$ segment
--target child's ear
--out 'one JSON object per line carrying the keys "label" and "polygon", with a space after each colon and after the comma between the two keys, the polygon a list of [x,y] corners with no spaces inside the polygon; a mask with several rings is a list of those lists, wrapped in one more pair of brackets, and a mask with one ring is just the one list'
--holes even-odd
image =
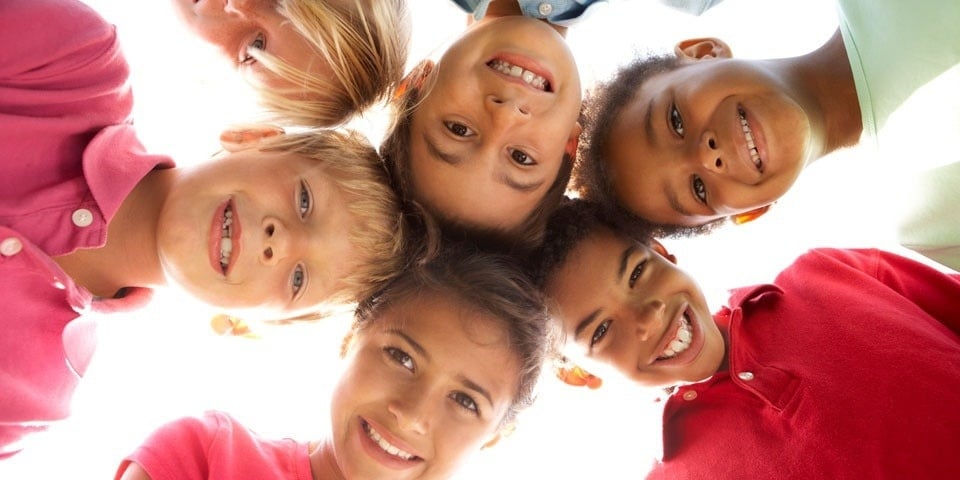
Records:
{"label": "child's ear", "polygon": [[579,142],[579,138],[582,131],[582,127],[580,122],[576,122],[572,131],[571,132],[565,147],[565,153],[569,155],[571,159],[575,159],[578,147]]}
{"label": "child's ear", "polygon": [[719,39],[711,37],[701,38],[683,40],[676,45],[674,50],[676,55],[681,61],[692,62],[706,59],[725,58],[732,58],[732,52],[730,48],[726,43]]}
{"label": "child's ear", "polygon": [[671,263],[676,264],[677,262],[676,257],[669,252],[660,242],[654,239],[650,239],[650,247],[656,252],[662,256],[670,261]]}
{"label": "child's ear", "polygon": [[222,147],[229,152],[235,152],[255,146],[265,139],[275,137],[283,134],[284,130],[280,127],[266,124],[255,124],[253,125],[238,125],[226,128],[220,135],[220,142]]}

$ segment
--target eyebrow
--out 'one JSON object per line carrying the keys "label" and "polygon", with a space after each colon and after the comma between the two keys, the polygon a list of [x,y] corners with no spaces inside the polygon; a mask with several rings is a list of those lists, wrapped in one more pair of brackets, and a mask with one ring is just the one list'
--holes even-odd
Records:
{"label": "eyebrow", "polygon": [[655,135],[652,118],[652,114],[654,107],[654,98],[651,98],[646,110],[644,117],[644,126],[648,141],[648,144],[652,144],[654,139]]}
{"label": "eyebrow", "polygon": [[518,182],[509,177],[505,172],[502,172],[497,175],[497,180],[509,187],[524,193],[533,191],[539,188],[545,181],[541,180],[528,183],[524,183]]}
{"label": "eyebrow", "polygon": [[667,197],[668,202],[673,209],[678,213],[684,216],[691,216],[691,213],[680,203],[679,198],[674,190],[670,186],[665,184],[664,187],[664,191]]}
{"label": "eyebrow", "polygon": [[[639,248],[635,243],[631,243],[623,252],[621,255],[616,277],[617,282],[621,282],[626,272],[629,259]],[[577,324],[574,331],[574,339],[577,340],[600,313],[600,309],[599,308],[590,313]]]}
{"label": "eyebrow", "polygon": [[[432,360],[425,348],[404,332],[398,329],[390,329],[386,332],[403,338],[419,355],[424,357],[428,362]],[[469,389],[474,391],[484,397],[491,407],[494,403],[491,396],[488,391],[475,382],[461,374],[456,378]]]}

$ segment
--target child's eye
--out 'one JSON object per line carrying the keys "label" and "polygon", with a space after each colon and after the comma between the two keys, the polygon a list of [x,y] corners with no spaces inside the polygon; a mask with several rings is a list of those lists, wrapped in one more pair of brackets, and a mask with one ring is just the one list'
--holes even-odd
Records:
{"label": "child's eye", "polygon": [[395,347],[385,347],[384,351],[393,361],[412,372],[415,371],[415,365],[412,357],[402,350]]}
{"label": "child's eye", "polygon": [[682,117],[675,103],[670,105],[669,114],[669,119],[670,125],[673,130],[679,137],[683,138],[684,134],[684,130],[683,121]]}
{"label": "child's eye", "polygon": [[294,269],[291,275],[291,288],[293,297],[296,298],[303,288],[306,278],[305,269],[301,264],[297,264]]}
{"label": "child's eye", "polygon": [[301,218],[305,218],[310,212],[312,205],[312,199],[309,188],[305,181],[301,180],[297,204],[298,212]]}
{"label": "child's eye", "polygon": [[479,416],[480,412],[479,407],[472,397],[467,394],[460,392],[454,392],[450,394],[450,398],[455,402],[461,407],[475,415]]}
{"label": "child's eye", "polygon": [[599,324],[594,331],[590,341],[590,345],[591,349],[598,343],[603,339],[609,330],[612,320],[608,319]]}
{"label": "child's eye", "polygon": [[518,164],[523,166],[527,166],[536,165],[537,163],[534,159],[525,152],[521,150],[517,149],[513,149],[510,151],[510,155],[513,161]]}
{"label": "child's eye", "polygon": [[637,264],[631,273],[628,283],[630,288],[634,287],[637,281],[643,272],[646,262],[646,258]]}
{"label": "child's eye", "polygon": [[474,131],[461,123],[450,121],[446,121],[448,122],[444,122],[445,127],[453,134],[459,137],[469,137],[475,135]]}
{"label": "child's eye", "polygon": [[700,177],[695,175],[692,180],[692,186],[693,192],[700,203],[705,204],[707,203],[707,194],[704,182],[702,180]]}
{"label": "child's eye", "polygon": [[255,63],[256,59],[248,53],[250,49],[254,49],[263,51],[266,47],[266,41],[263,34],[259,34],[241,51],[241,56],[240,63],[244,65]]}

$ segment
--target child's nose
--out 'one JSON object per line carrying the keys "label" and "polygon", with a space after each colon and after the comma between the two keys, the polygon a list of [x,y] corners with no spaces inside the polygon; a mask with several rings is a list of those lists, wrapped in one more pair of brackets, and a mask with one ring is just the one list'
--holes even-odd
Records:
{"label": "child's nose", "polygon": [[665,308],[665,304],[662,300],[656,299],[651,299],[642,303],[633,305],[628,307],[630,316],[634,326],[635,333],[640,341],[646,341],[651,338],[653,334],[659,331],[659,326],[663,324],[664,317],[666,313]]}
{"label": "child's nose", "polygon": [[727,166],[721,155],[716,136],[713,132],[708,131],[703,134],[700,140],[697,150],[698,160],[704,169],[717,173],[723,173],[727,170]]}
{"label": "child's nose", "polygon": [[262,240],[261,250],[259,256],[260,262],[266,265],[276,265],[284,258],[290,255],[291,245],[291,237],[290,232],[279,219],[268,217],[263,220],[261,228],[262,230],[261,236]]}
{"label": "child's nose", "polygon": [[485,102],[488,110],[499,121],[508,121],[525,120],[530,116],[531,110],[530,106],[524,101],[522,97],[514,97],[506,95],[496,95],[492,94],[487,96]]}
{"label": "child's nose", "polygon": [[429,417],[430,413],[433,409],[429,405],[427,392],[423,391],[419,391],[415,388],[408,388],[402,398],[395,398],[390,401],[387,406],[388,410],[395,418],[398,426],[402,430],[422,435],[427,432],[429,424]]}

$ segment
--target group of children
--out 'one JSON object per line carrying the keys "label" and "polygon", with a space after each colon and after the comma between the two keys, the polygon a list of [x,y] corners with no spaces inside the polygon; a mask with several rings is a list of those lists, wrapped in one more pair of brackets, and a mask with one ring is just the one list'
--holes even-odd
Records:
{"label": "group of children", "polygon": [[[0,146],[0,287],[9,292],[0,357],[0,458],[17,453],[20,439],[68,416],[71,395],[96,349],[95,323],[82,321],[85,311],[119,312],[144,305],[153,288],[175,285],[208,304],[243,318],[311,318],[326,304],[356,304],[354,323],[341,351],[346,363],[330,403],[331,431],[314,442],[262,439],[223,412],[179,420],[162,427],[120,464],[116,479],[232,478],[449,478],[471,453],[494,444],[533,398],[541,367],[552,359],[577,364],[567,382],[597,385],[597,378],[623,378],[643,388],[666,389],[662,453],[649,478],[952,477],[960,472],[952,447],[960,437],[960,415],[952,413],[960,372],[960,278],[891,254],[869,250],[815,250],[799,258],[771,284],[736,290],[728,306],[713,314],[697,284],[655,238],[708,232],[726,218],[742,224],[766,212],[812,160],[881,133],[884,121],[911,93],[960,62],[960,42],[950,42],[960,9],[950,2],[929,0],[910,6],[841,0],[839,31],[822,47],[802,57],[771,60],[734,60],[728,45],[715,37],[683,40],[673,54],[637,60],[583,98],[576,62],[564,38],[568,25],[600,2],[493,0],[453,1],[468,14],[469,26],[436,62],[424,59],[406,73],[410,13],[404,0],[173,0],[177,13],[196,35],[220,48],[254,87],[274,120],[290,130],[257,125],[225,131],[222,152],[195,167],[177,168],[172,158],[145,152],[132,126],[129,72],[113,26],[77,0],[9,0],[0,5],[0,36],[13,53],[0,62]],[[342,124],[385,98],[391,100],[393,122],[379,150]],[[699,14],[719,2],[668,1],[670,5]],[[957,239],[937,225],[938,247]]]}

